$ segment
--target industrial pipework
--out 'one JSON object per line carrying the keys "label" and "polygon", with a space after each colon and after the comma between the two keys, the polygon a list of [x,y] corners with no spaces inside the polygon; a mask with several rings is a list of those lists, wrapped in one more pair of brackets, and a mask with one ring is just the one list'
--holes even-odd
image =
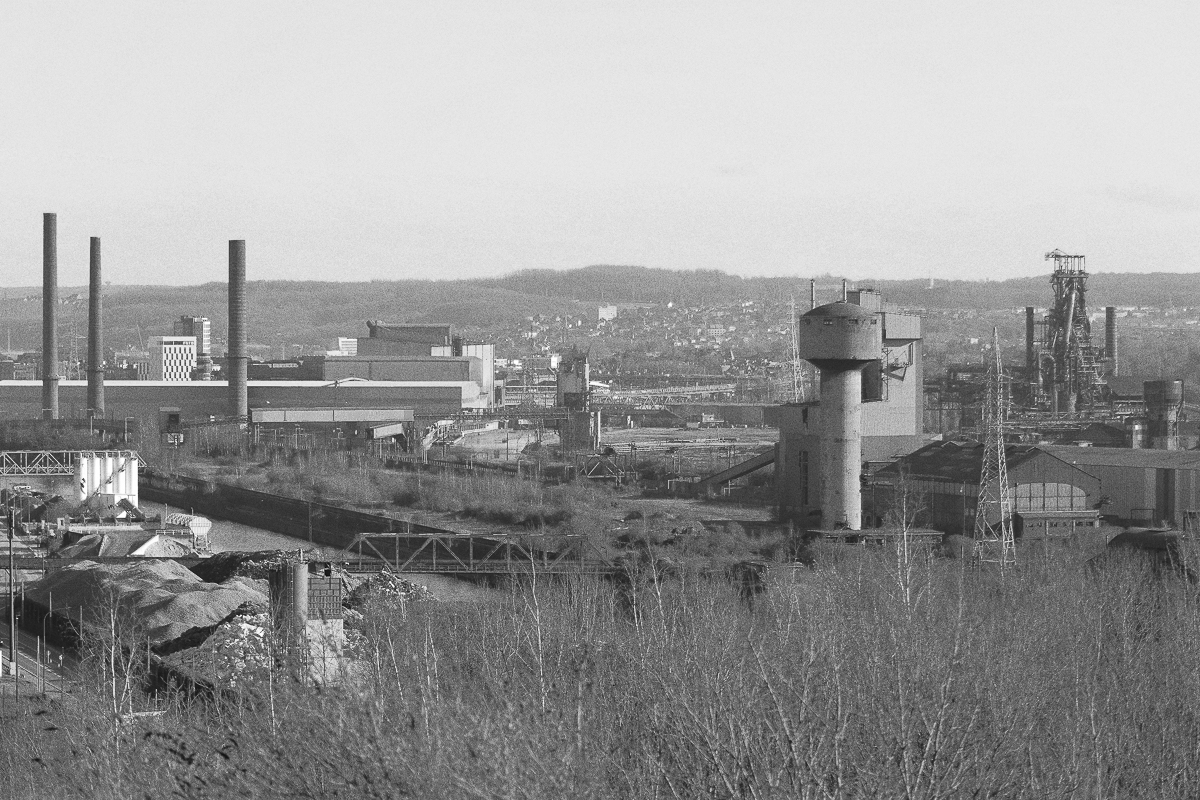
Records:
{"label": "industrial pipework", "polygon": [[55,420],[59,418],[59,389],[57,333],[57,245],[55,213],[43,213],[43,326],[42,349],[42,415],[44,419]]}
{"label": "industrial pipework", "polygon": [[229,240],[229,272],[228,295],[229,311],[227,361],[230,413],[236,420],[245,421],[248,417],[248,391],[247,386],[248,366],[246,328],[246,264],[244,240]]}
{"label": "industrial pipework", "polygon": [[801,317],[798,335],[800,356],[814,364],[820,371],[820,430],[821,510],[823,527],[862,530],[861,472],[862,452],[862,370],[878,358],[882,348],[882,333],[878,315],[860,306],[842,301],[817,307]]}
{"label": "industrial pipework", "polygon": [[88,351],[88,360],[87,375],[88,379],[87,398],[88,413],[90,417],[103,417],[105,413],[102,322],[101,241],[99,237],[90,237],[89,284]]}

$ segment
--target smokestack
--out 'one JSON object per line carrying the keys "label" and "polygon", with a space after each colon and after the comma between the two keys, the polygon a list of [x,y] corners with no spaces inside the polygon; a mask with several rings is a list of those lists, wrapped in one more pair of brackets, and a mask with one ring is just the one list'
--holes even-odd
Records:
{"label": "smokestack", "polygon": [[810,279],[810,310],[815,309],[817,304],[816,303],[816,284],[815,279]]}
{"label": "smokestack", "polygon": [[43,222],[43,295],[42,418],[54,420],[59,418],[59,394],[58,390],[59,374],[57,335],[57,268],[56,213],[44,213]]}
{"label": "smokestack", "polygon": [[247,385],[248,363],[246,341],[246,268],[244,240],[229,240],[229,278],[228,293],[229,311],[227,360],[230,414],[238,420],[245,420],[248,416],[248,396]]}
{"label": "smokestack", "polygon": [[847,280],[843,278],[842,283],[842,302],[848,302],[848,287]]}
{"label": "smokestack", "polygon": [[290,564],[290,578],[291,590],[288,598],[289,602],[286,612],[288,617],[287,624],[291,631],[292,637],[291,642],[299,651],[303,646],[306,639],[309,610],[308,606],[309,596],[309,568],[301,552],[301,558]]}
{"label": "smokestack", "polygon": [[103,417],[105,413],[103,358],[102,317],[101,246],[100,237],[90,237],[90,274],[88,332],[88,401],[89,417]]}
{"label": "smokestack", "polygon": [[1038,367],[1035,343],[1035,308],[1028,305],[1025,309],[1026,365],[1026,372],[1027,380],[1031,386],[1036,386],[1038,382]]}
{"label": "smokestack", "polygon": [[1111,361],[1111,375],[1116,376],[1119,374],[1118,367],[1118,357],[1116,323],[1116,308],[1110,306],[1105,308],[1105,356]]}

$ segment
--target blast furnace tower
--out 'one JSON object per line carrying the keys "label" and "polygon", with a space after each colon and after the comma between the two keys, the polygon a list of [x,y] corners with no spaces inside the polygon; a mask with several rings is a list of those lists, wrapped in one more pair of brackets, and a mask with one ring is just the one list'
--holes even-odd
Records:
{"label": "blast furnace tower", "polygon": [[822,526],[826,528],[840,527],[855,530],[862,529],[861,471],[862,451],[862,374],[865,367],[879,358],[882,345],[882,334],[878,315],[858,305],[841,301],[817,307],[804,314],[798,327],[798,349],[800,357],[813,363],[820,371],[821,424],[820,433],[820,490]]}
{"label": "blast furnace tower", "polygon": [[1027,310],[1027,357],[1030,361],[1030,380],[1032,397],[1035,406],[1057,413],[1074,413],[1091,409],[1100,398],[1106,363],[1115,359],[1115,333],[1111,335],[1110,353],[1093,344],[1086,303],[1086,284],[1088,276],[1085,265],[1085,255],[1069,255],[1057,249],[1045,255],[1045,259],[1054,262],[1054,270],[1051,276],[1054,298],[1041,326],[1041,336],[1033,340],[1034,328],[1031,311]]}

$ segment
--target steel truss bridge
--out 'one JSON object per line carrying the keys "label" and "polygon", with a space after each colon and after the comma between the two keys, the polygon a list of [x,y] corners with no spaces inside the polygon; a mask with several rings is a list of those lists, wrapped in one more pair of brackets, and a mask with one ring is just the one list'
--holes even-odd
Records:
{"label": "steel truss bridge", "polygon": [[635,402],[641,400],[663,400],[673,398],[681,398],[686,399],[717,394],[732,394],[736,392],[738,387],[737,383],[718,384],[694,386],[681,386],[658,388],[636,389],[612,389],[609,394],[594,393],[593,399],[611,402]]}
{"label": "steel truss bridge", "polygon": [[74,451],[0,451],[0,476],[49,476],[74,475],[76,463],[82,456],[117,457],[124,456],[138,458],[136,451]]}
{"label": "steel truss bridge", "polygon": [[[611,575],[621,569],[595,549],[584,535],[556,535],[544,537],[550,548],[531,545],[517,536],[440,532],[429,533],[379,532],[357,534],[339,556],[327,559],[353,573],[374,573],[390,571],[400,574],[444,574],[470,576],[496,575],[573,574]],[[171,560],[190,568],[204,561],[199,557],[180,557],[165,559],[141,557],[97,557],[63,558],[22,555],[13,559],[14,570],[38,573],[51,572],[75,563],[88,561],[109,564],[130,564],[161,560]],[[7,568],[7,559],[0,557],[0,569]],[[297,539],[298,545],[310,544]]]}
{"label": "steel truss bridge", "polygon": [[545,537],[553,549],[545,549],[522,542],[523,537],[504,535],[482,535],[466,533],[423,533],[419,534],[378,532],[358,534],[342,552],[349,571],[371,572],[389,569],[397,573],[456,574],[475,575],[530,574],[606,574],[618,569],[597,551],[584,535],[557,535]]}

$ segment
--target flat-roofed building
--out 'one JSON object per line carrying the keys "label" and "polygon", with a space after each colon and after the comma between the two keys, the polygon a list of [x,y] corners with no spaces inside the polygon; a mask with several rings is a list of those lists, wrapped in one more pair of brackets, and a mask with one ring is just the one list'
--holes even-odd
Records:
{"label": "flat-roofed building", "polygon": [[150,355],[147,379],[161,381],[190,381],[197,364],[197,337],[190,336],[156,336],[151,338],[149,349]]}

